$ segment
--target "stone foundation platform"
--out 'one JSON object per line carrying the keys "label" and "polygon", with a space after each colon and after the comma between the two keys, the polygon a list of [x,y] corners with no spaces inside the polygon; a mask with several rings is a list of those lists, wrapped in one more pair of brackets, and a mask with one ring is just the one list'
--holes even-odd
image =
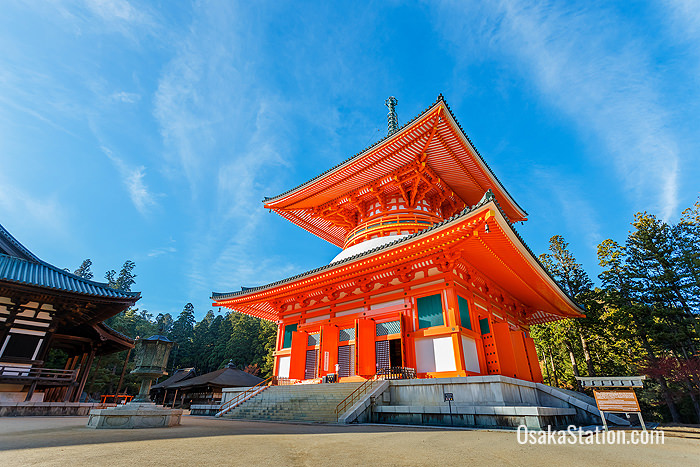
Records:
{"label": "stone foundation platform", "polygon": [[152,403],[131,403],[107,409],[96,409],[90,411],[87,427],[98,429],[119,429],[152,428],[179,426],[183,410],[179,409],[167,409]]}

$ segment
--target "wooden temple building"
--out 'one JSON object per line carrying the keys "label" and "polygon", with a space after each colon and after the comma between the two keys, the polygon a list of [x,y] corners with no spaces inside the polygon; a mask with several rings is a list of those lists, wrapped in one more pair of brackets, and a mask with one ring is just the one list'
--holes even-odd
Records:
{"label": "wooden temple building", "polygon": [[251,387],[263,381],[263,379],[239,369],[231,361],[223,368],[198,376],[194,375],[194,369],[179,370],[166,380],[152,388],[151,396],[155,403],[183,407],[189,407],[193,404],[219,404],[222,399],[222,391],[226,388]]}
{"label": "wooden temple building", "polygon": [[[85,386],[93,359],[97,356],[132,348],[135,341],[106,326],[103,321],[133,305],[140,297],[139,293],[114,290],[105,284],[87,280],[40,260],[0,225],[0,402],[78,402]],[[45,361],[51,349],[63,349],[69,356],[64,368],[46,368]]]}
{"label": "wooden temple building", "polygon": [[213,304],[278,323],[274,374],[285,379],[311,380],[338,372],[341,381],[372,377],[384,373],[416,374],[420,378],[483,375],[502,375],[541,383],[542,375],[529,327],[534,324],[582,316],[582,310],[555,282],[515,230],[512,224],[527,220],[527,213],[517,204],[480,155],[455,118],[443,97],[399,129],[393,109],[396,101],[389,101],[389,134],[379,142],[295,188],[265,201],[263,206],[342,250],[328,265],[270,284],[229,293],[212,293]]}

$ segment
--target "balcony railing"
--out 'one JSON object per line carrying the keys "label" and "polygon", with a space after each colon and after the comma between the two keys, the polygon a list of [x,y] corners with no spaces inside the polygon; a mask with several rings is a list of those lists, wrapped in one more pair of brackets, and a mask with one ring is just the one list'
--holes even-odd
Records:
{"label": "balcony railing", "polygon": [[401,212],[387,214],[375,219],[363,222],[349,232],[346,236],[344,248],[351,246],[357,242],[357,240],[366,235],[382,234],[392,231],[397,231],[399,235],[404,230],[411,233],[428,228],[442,219],[431,213],[419,211],[399,211]]}
{"label": "balcony railing", "polygon": [[78,370],[69,370],[29,367],[23,367],[16,365],[10,365],[4,364],[0,366],[0,382],[11,383],[22,383],[35,382],[46,385],[67,385],[76,381]]}
{"label": "balcony railing", "polygon": [[377,374],[378,379],[392,380],[411,379],[416,378],[416,371],[414,368],[398,367],[393,367],[389,368],[382,368],[378,369]]}

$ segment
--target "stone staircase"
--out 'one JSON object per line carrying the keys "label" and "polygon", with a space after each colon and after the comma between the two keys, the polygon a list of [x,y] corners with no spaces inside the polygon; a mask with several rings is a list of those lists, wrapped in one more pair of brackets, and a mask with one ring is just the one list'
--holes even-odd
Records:
{"label": "stone staircase", "polygon": [[337,383],[335,384],[306,384],[271,386],[238,406],[222,416],[222,418],[243,419],[321,422],[330,422],[335,423],[337,420],[335,411],[338,404],[359,387],[363,383]]}

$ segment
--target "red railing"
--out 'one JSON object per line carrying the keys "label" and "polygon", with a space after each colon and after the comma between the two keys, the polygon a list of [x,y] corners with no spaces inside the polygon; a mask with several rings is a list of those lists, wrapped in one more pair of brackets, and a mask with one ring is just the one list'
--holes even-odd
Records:
{"label": "red railing", "polygon": [[400,235],[402,230],[406,230],[410,233],[427,228],[440,221],[438,217],[431,213],[419,211],[405,211],[384,215],[379,218],[361,223],[346,235],[344,249],[355,243],[357,239],[365,235],[380,234],[387,230],[392,231],[397,230]]}
{"label": "red railing", "polygon": [[273,377],[269,377],[256,385],[238,394],[232,399],[221,406],[215,416],[220,417],[246,400],[262,391],[272,384],[273,380]]}
{"label": "red railing", "polygon": [[119,404],[122,402],[127,403],[131,401],[134,397],[133,395],[120,394],[116,395],[101,395],[101,404]]}

